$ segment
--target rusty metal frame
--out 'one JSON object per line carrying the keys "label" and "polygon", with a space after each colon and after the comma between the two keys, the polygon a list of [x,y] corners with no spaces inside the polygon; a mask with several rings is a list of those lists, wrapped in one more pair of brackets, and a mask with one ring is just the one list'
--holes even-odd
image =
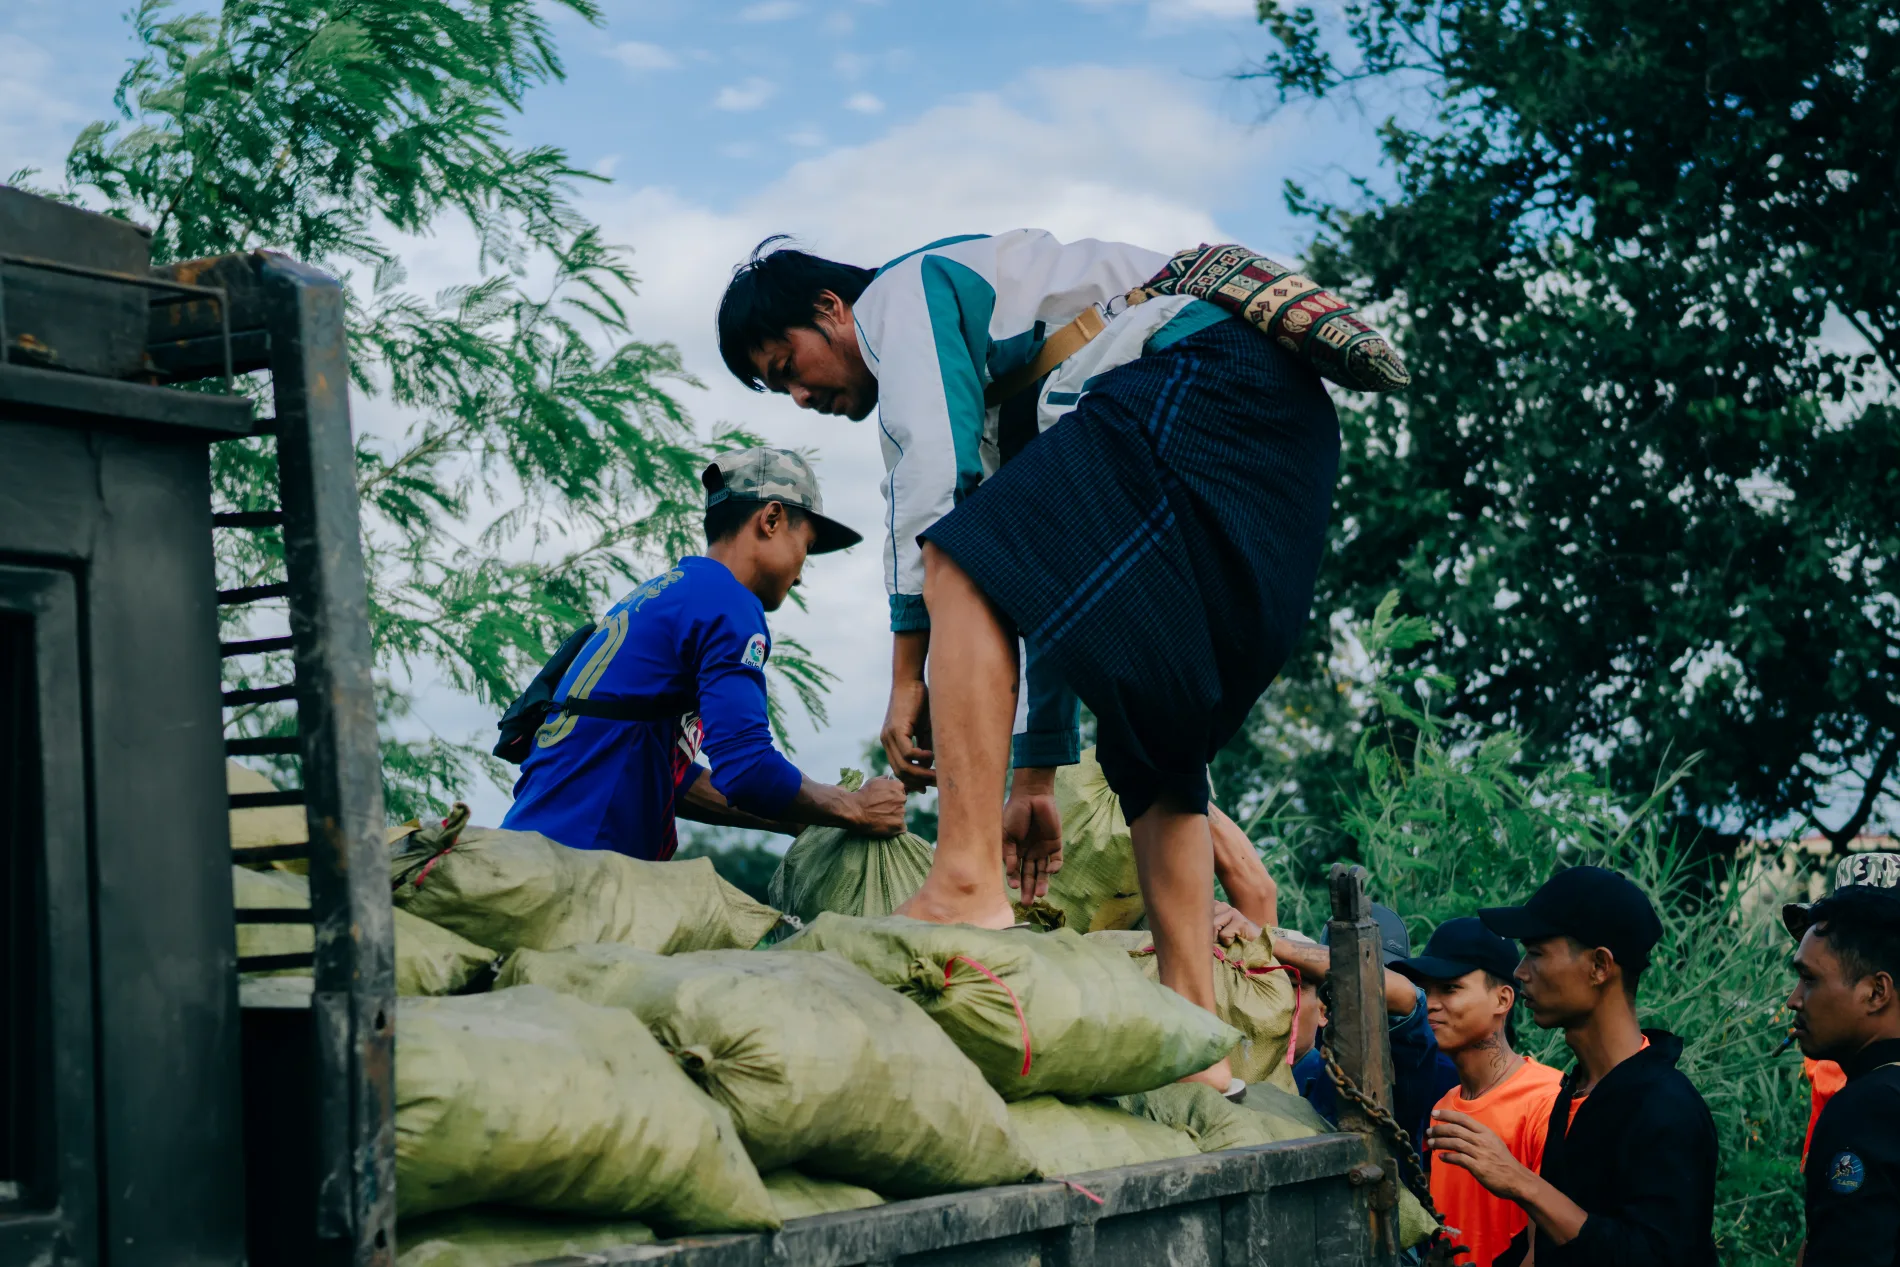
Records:
{"label": "rusty metal frame", "polygon": [[[226,740],[226,756],[289,753],[301,757],[302,788],[230,796],[231,808],[303,804],[309,843],[238,851],[237,863],[307,858],[312,902],[308,910],[237,910],[241,925],[308,921],[314,929],[313,953],[239,958],[239,972],[311,966],[315,982],[307,1005],[255,1017],[246,1009],[247,1049],[254,1029],[276,1045],[272,1069],[246,1071],[269,1081],[270,1097],[245,1096],[247,1115],[266,1102],[274,1118],[245,1125],[254,1164],[271,1167],[277,1190],[250,1194],[251,1251],[285,1263],[390,1267],[395,1253],[393,1037],[395,1022],[393,920],[387,875],[381,771],[351,425],[345,295],[336,279],[273,252],[255,252],[173,265],[171,276],[216,277],[222,287],[165,280],[160,287],[218,301],[216,334],[227,379],[234,369],[233,329],[246,346],[242,370],[268,370],[275,416],[268,430],[277,444],[279,509],[214,515],[220,531],[282,527],[285,550],[284,580],[219,592],[221,606],[281,597],[289,608],[290,636],[223,643],[224,657],[290,651],[295,679],[289,685],[223,694],[226,707],[261,700],[295,702],[295,737]],[[212,334],[208,315],[194,302],[154,325],[154,348],[172,350],[170,382],[216,374],[218,349],[192,350]]]}
{"label": "rusty metal frame", "polygon": [[[214,300],[218,305],[224,363],[223,383],[228,389],[234,381],[229,298],[223,288],[194,285],[159,276],[144,276],[72,264],[66,262],[16,254],[0,253],[0,266],[10,266],[81,277],[165,292],[181,296],[194,295]],[[6,312],[6,295],[4,269],[0,267],[0,365],[11,361]]]}

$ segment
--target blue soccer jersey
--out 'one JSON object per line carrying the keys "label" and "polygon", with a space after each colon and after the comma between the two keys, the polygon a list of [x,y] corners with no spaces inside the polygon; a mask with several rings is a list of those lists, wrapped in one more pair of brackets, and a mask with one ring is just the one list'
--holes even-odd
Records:
{"label": "blue soccer jersey", "polygon": [[502,827],[539,832],[569,847],[611,849],[640,858],[667,859],[676,849],[675,813],[678,794],[698,776],[701,750],[711,759],[713,785],[734,807],[772,819],[789,807],[801,785],[801,773],[773,747],[767,719],[765,667],[771,644],[762,604],[724,565],[708,557],[690,556],[629,594],[611,609],[561,681],[556,699],[632,699],[678,711],[666,721],[630,722],[557,713],[537,732]]}

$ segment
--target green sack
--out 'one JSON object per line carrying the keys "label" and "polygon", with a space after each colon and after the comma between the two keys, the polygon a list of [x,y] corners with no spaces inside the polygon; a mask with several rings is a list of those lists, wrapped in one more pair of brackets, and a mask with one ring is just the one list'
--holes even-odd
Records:
{"label": "green sack", "polygon": [[1096,1101],[1071,1104],[1052,1096],[1039,1096],[1010,1103],[1008,1115],[1043,1175],[1057,1177],[1140,1163],[1194,1156],[1199,1151],[1193,1139],[1182,1132],[1129,1113],[1111,1103]]}
{"label": "green sack", "polygon": [[1239,1032],[1171,991],[1146,980],[1126,954],[1065,929],[1045,933],[983,930],[965,925],[937,925],[895,916],[872,920],[827,913],[772,953],[832,951],[919,1003],[1007,1101],[1048,1092],[1073,1099],[1147,1091],[1212,1065],[1239,1044]]}
{"label": "green sack", "polygon": [[[1250,1086],[1244,1101],[1237,1105],[1204,1083],[1182,1083],[1115,1101],[1125,1111],[1186,1133],[1204,1153],[1312,1137],[1336,1130],[1302,1097],[1262,1086]],[[1401,1183],[1398,1212],[1400,1249],[1410,1249],[1428,1240],[1438,1225],[1413,1193]]]}
{"label": "green sack", "polygon": [[[1291,974],[1279,969],[1268,943],[1263,939],[1216,948],[1214,975],[1216,1015],[1242,1033],[1243,1042],[1230,1056],[1233,1073],[1250,1085],[1267,1084],[1290,1094],[1296,1091],[1289,1057],[1298,999]],[[1159,982],[1159,967],[1151,932],[1134,930],[1089,933],[1090,941],[1117,947],[1127,953],[1149,980]]]}
{"label": "green sack", "polygon": [[547,950],[598,942],[618,942],[658,952],[754,947],[780,920],[777,912],[754,901],[717,875],[709,858],[652,863],[609,851],[570,849],[538,833],[470,827],[424,828],[407,838],[391,862],[396,906],[501,952],[524,948]]}
{"label": "green sack", "polygon": [[755,1164],[764,1172],[795,1164],[808,1172],[870,1185],[892,1195],[917,1196],[1021,1181],[1034,1167],[1013,1137],[1003,1102],[944,1033],[914,1004],[845,960],[831,955],[721,951],[659,956],[616,945],[594,945],[547,953],[517,951],[502,970],[502,984],[533,983],[635,1013],[705,1091],[728,1110]]}
{"label": "green sack", "polygon": [[492,974],[498,954],[406,911],[393,910],[396,958],[395,972],[398,995],[433,995],[456,994],[478,989]]}
{"label": "green sack", "polygon": [[1146,910],[1137,879],[1130,829],[1122,814],[1120,800],[1110,788],[1092,749],[1083,750],[1079,764],[1058,768],[1055,780],[1055,797],[1062,827],[1062,868],[1050,877],[1046,903],[1064,912],[1066,927],[1081,933],[1134,927]]}
{"label": "green sack", "polygon": [[[884,840],[856,834],[839,827],[806,827],[792,843],[771,880],[767,895],[771,905],[807,924],[826,910],[848,915],[876,917],[886,915],[918,891],[929,871],[935,851],[930,842],[908,832]],[[852,792],[861,787],[865,778],[858,770],[841,770],[840,786]]]}
{"label": "green sack", "polygon": [[[1307,1128],[1286,1136],[1275,1132],[1273,1120],[1263,1114],[1250,1112],[1206,1083],[1177,1083],[1133,1096],[1120,1097],[1115,1102],[1126,1111],[1189,1135],[1203,1153],[1276,1142],[1284,1138],[1298,1138],[1320,1133]],[[1247,1100],[1270,1092],[1248,1087]]]}
{"label": "green sack", "polygon": [[[498,955],[458,935],[399,909],[394,914],[396,988],[399,995],[451,995],[479,987]],[[310,902],[306,877],[278,871],[256,871],[233,866],[234,900],[238,908],[308,909]],[[237,946],[240,957],[312,952],[315,933],[309,925],[238,924]],[[306,966],[250,975],[310,975],[312,970]]]}
{"label": "green sack", "polygon": [[1334,1132],[1337,1128],[1323,1117],[1303,1096],[1268,1086],[1250,1087],[1241,1105],[1249,1112],[1266,1119],[1272,1140],[1281,1141]]}
{"label": "green sack", "polygon": [[763,1181],[775,1209],[783,1221],[866,1208],[884,1204],[884,1198],[871,1190],[836,1180],[813,1177],[788,1168],[764,1175]]}
{"label": "green sack", "polygon": [[635,1218],[674,1232],[771,1230],[779,1220],[726,1112],[700,1093],[633,1015],[528,986],[483,995],[401,1001],[396,1036],[396,1169],[398,1213],[406,1216],[490,1202],[613,1218]]}
{"label": "green sack", "polygon": [[1399,1187],[1398,1220],[1398,1245],[1401,1250],[1408,1250],[1425,1243],[1438,1231],[1441,1225],[1427,1210],[1411,1190],[1401,1183]]}
{"label": "green sack", "polygon": [[475,1207],[447,1212],[404,1223],[398,1228],[399,1254],[396,1267],[518,1267],[522,1264],[649,1243],[655,1238],[651,1228],[632,1220],[597,1221],[494,1207]]}
{"label": "green sack", "polygon": [[[308,884],[304,877],[276,871],[256,871],[240,866],[232,866],[234,908],[305,909],[309,907]],[[236,928],[237,955],[241,958],[289,954],[310,954],[314,947],[314,930],[307,924],[240,924]],[[310,975],[312,970],[305,967],[250,974],[246,976],[283,975]]]}

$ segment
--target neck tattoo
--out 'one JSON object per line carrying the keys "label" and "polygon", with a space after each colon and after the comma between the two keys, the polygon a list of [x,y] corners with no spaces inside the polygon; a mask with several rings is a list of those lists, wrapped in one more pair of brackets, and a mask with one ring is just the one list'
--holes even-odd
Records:
{"label": "neck tattoo", "polygon": [[1485,1094],[1500,1084],[1523,1062],[1524,1058],[1509,1050],[1502,1041],[1501,1036],[1494,1035],[1473,1045],[1475,1049],[1484,1051],[1488,1058],[1485,1062],[1484,1075],[1476,1095],[1467,1098],[1475,1099]]}

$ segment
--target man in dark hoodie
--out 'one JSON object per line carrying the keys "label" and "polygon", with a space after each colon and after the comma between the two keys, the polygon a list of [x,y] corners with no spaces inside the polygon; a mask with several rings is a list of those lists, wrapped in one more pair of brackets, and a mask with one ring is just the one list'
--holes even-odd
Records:
{"label": "man in dark hoodie", "polygon": [[1561,1029],[1578,1062],[1566,1075],[1551,1113],[1541,1165],[1536,1173],[1518,1161],[1495,1133],[1466,1114],[1436,1109],[1426,1141],[1441,1163],[1463,1166],[1487,1190],[1524,1208],[1532,1223],[1495,1262],[1504,1267],[1523,1263],[1534,1235],[1536,1267],[1715,1267],[1712,1231],[1717,1145],[1711,1116],[1695,1087],[1675,1068],[1683,1042],[1665,1031],[1640,1029],[1635,1010],[1637,983],[1662,929],[1648,898],[1628,878],[1601,868],[1580,865],[1557,873],[1522,906],[1480,910],[1479,916],[1492,931],[1524,943],[1524,956],[1514,976],[1538,1026]]}

